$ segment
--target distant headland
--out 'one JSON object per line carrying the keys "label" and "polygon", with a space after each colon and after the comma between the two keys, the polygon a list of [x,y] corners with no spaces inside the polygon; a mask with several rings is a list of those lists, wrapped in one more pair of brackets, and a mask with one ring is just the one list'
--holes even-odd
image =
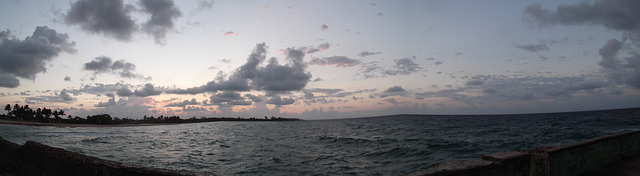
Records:
{"label": "distant headland", "polygon": [[[29,125],[40,126],[62,126],[76,124],[75,126],[97,125],[118,126],[151,125],[170,124],[193,123],[224,121],[297,121],[301,120],[297,118],[269,117],[259,118],[253,117],[249,118],[235,117],[192,117],[187,119],[183,119],[178,116],[167,116],[161,115],[157,117],[145,115],[142,119],[137,119],[113,117],[108,114],[100,114],[88,116],[84,118],[77,116],[73,117],[67,114],[62,110],[56,110],[48,109],[45,107],[33,110],[28,105],[20,106],[18,103],[13,106],[8,104],[3,108],[8,113],[5,115],[0,115],[0,123],[9,124]],[[66,114],[68,116],[64,118]]]}

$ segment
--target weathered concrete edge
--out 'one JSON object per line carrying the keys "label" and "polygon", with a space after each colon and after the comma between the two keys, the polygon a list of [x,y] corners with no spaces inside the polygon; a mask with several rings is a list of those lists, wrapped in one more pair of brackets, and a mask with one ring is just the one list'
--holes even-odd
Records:
{"label": "weathered concrete edge", "polygon": [[407,174],[413,176],[419,175],[432,176],[469,175],[573,175],[577,175],[620,160],[640,154],[640,131],[633,131],[590,139],[571,144],[556,146],[543,147],[535,149],[520,151],[507,151],[484,155],[479,159],[459,161],[435,164],[435,166],[427,169]]}
{"label": "weathered concrete edge", "polygon": [[180,171],[157,168],[139,167],[128,165],[119,162],[102,159],[95,157],[84,155],[45,145],[37,142],[29,141],[22,146],[8,141],[0,137],[0,165],[14,168],[21,175],[121,175],[126,176],[149,175],[171,176],[186,175],[215,175],[211,173],[201,173],[185,171]]}

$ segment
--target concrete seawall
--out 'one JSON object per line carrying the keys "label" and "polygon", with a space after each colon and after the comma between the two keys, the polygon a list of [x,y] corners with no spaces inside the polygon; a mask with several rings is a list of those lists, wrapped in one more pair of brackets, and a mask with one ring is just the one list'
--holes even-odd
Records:
{"label": "concrete seawall", "polygon": [[521,151],[509,151],[483,155],[481,159],[466,160],[439,164],[431,168],[409,174],[412,176],[420,175],[429,176],[450,176],[454,175],[497,176],[572,176],[584,173],[584,172],[595,169],[620,160],[640,154],[640,131],[633,131],[624,133],[591,139],[572,144],[560,146],[544,147],[536,149]]}
{"label": "concrete seawall", "polygon": [[210,173],[196,173],[184,171],[177,171],[165,169],[131,166],[121,163],[84,155],[45,145],[37,142],[29,141],[21,146],[8,141],[0,137],[0,166],[13,168],[17,175],[81,175],[110,176],[108,175],[121,176],[156,175],[161,176],[192,175],[215,175]]}

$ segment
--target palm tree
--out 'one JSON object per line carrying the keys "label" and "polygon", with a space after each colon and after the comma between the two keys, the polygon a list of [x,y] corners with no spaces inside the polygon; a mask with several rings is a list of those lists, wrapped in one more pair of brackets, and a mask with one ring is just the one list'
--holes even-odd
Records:
{"label": "palm tree", "polygon": [[4,109],[4,110],[8,111],[7,115],[10,115],[11,107],[11,105],[9,104],[7,104]]}

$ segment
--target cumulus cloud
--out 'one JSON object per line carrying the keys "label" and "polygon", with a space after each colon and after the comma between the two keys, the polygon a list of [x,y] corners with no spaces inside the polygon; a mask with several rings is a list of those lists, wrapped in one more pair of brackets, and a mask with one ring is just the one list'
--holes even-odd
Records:
{"label": "cumulus cloud", "polygon": [[282,98],[279,96],[273,96],[268,100],[264,103],[270,104],[277,105],[275,106],[289,105],[295,103],[295,99],[291,98]]}
{"label": "cumulus cloud", "polygon": [[321,31],[324,31],[329,29],[329,28],[326,24],[322,24],[320,27]]}
{"label": "cumulus cloud", "polygon": [[188,105],[197,105],[200,103],[198,102],[197,102],[195,98],[190,99],[192,100],[185,100],[181,102],[176,102],[165,105],[165,107],[186,107]]}
{"label": "cumulus cloud", "polygon": [[526,7],[524,11],[524,16],[542,26],[555,25],[569,25],[592,24],[599,24],[611,29],[622,31],[636,30],[640,29],[640,7],[640,1],[626,0],[598,0],[591,3],[584,1],[577,4],[569,5],[561,5],[557,7],[555,11],[551,10],[543,9],[540,4],[531,5]]}
{"label": "cumulus cloud", "polygon": [[122,0],[79,0],[70,4],[72,6],[64,16],[65,20],[65,23],[73,25],[79,25],[82,29],[91,33],[96,33],[115,38],[124,41],[129,41],[132,35],[137,29],[134,19],[131,17],[130,13],[134,8],[133,6],[124,4]]}
{"label": "cumulus cloud", "polygon": [[94,107],[107,107],[112,106],[116,104],[115,98],[110,98],[108,101],[104,102],[99,102],[99,103],[94,105]]}
{"label": "cumulus cloud", "polygon": [[368,56],[373,55],[381,54],[381,52],[375,52],[363,51],[359,53],[358,56],[364,57]]}
{"label": "cumulus cloud", "polygon": [[148,33],[153,35],[156,43],[160,44],[164,44],[165,37],[168,31],[172,30],[174,25],[174,21],[182,15],[181,11],[177,8],[172,0],[142,0],[141,3],[143,8],[142,10],[150,14],[151,16],[147,22],[143,24],[143,30]]}
{"label": "cumulus cloud", "polygon": [[[64,23],[71,25],[76,25],[85,31],[92,33],[99,34],[122,41],[130,41],[135,32],[140,28],[142,31],[152,35],[158,44],[164,44],[166,34],[173,29],[175,20],[183,15],[181,11],[177,8],[172,0],[140,0],[140,10],[132,5],[126,4],[121,0],[79,0],[72,3],[70,8],[64,16]],[[136,24],[136,20],[131,16],[131,12],[137,10],[149,14],[150,18],[141,24]],[[201,1],[200,7],[212,6],[208,1]]]}
{"label": "cumulus cloud", "polygon": [[145,97],[158,95],[162,93],[162,91],[160,90],[156,90],[155,86],[152,84],[150,83],[146,83],[143,88],[139,90],[135,90],[133,93],[133,95],[140,97]]}
{"label": "cumulus cloud", "polygon": [[118,74],[120,77],[127,78],[152,79],[149,77],[145,77],[142,75],[135,73],[136,66],[132,63],[128,62],[124,60],[118,60],[114,62],[111,58],[104,56],[100,56],[95,58],[91,61],[84,64],[83,69],[87,71],[92,71],[96,74],[106,73],[108,72]]}
{"label": "cumulus cloud", "polygon": [[23,41],[12,37],[9,31],[0,31],[0,64],[0,87],[14,88],[20,85],[17,77],[34,80],[37,74],[46,71],[46,67],[47,62],[58,56],[61,52],[76,53],[75,42],[69,41],[69,37],[66,33],[62,34],[46,26],[38,26],[31,36],[26,37]]}
{"label": "cumulus cloud", "polygon": [[65,76],[64,79],[64,81],[71,81],[71,78],[69,76]]}
{"label": "cumulus cloud", "polygon": [[602,25],[607,28],[625,32],[624,41],[619,41],[615,39],[610,40],[599,50],[602,60],[598,63],[613,82],[620,84],[625,83],[632,87],[640,88],[640,64],[636,64],[640,57],[640,53],[636,50],[631,50],[624,54],[618,54],[627,45],[634,45],[629,48],[637,48],[640,38],[638,31],[640,31],[640,7],[640,1],[624,0],[598,0],[591,2],[581,2],[577,4],[567,5],[560,5],[554,10],[543,9],[541,5],[537,4],[526,7],[524,11],[525,17],[541,26],[562,25],[576,25],[587,24]]}
{"label": "cumulus cloud", "polygon": [[391,87],[390,87],[384,91],[379,95],[382,99],[383,98],[390,96],[405,96],[409,93],[405,89],[400,86],[393,86]]}
{"label": "cumulus cloud", "polygon": [[398,106],[399,103],[394,99],[396,98],[388,98],[390,99],[385,99],[382,101],[388,102],[394,105],[394,106]]}
{"label": "cumulus cloud", "polygon": [[197,94],[206,92],[229,91],[247,91],[254,90],[272,92],[270,93],[281,92],[298,91],[303,89],[310,80],[311,74],[306,71],[307,65],[303,60],[304,56],[304,52],[300,50],[290,49],[286,50],[287,55],[286,59],[287,63],[284,65],[280,65],[276,58],[271,58],[265,66],[262,67],[258,66],[265,61],[266,53],[266,45],[263,43],[257,45],[251,55],[247,58],[247,62],[239,67],[228,77],[220,72],[215,80],[211,81],[204,85],[185,89],[177,89],[167,90],[166,93],[185,94]]}
{"label": "cumulus cloud", "polygon": [[313,58],[309,63],[309,64],[314,65],[334,65],[337,67],[352,67],[356,65],[360,64],[360,61],[343,56],[331,56],[333,57],[317,58]]}
{"label": "cumulus cloud", "polygon": [[515,45],[515,47],[521,49],[532,52],[536,52],[546,50],[548,50],[548,48],[546,44],[528,44],[524,45]]}
{"label": "cumulus cloud", "polygon": [[119,96],[128,97],[133,95],[133,90],[132,92],[129,88],[123,87],[125,88],[121,88],[116,90],[116,94]]}

